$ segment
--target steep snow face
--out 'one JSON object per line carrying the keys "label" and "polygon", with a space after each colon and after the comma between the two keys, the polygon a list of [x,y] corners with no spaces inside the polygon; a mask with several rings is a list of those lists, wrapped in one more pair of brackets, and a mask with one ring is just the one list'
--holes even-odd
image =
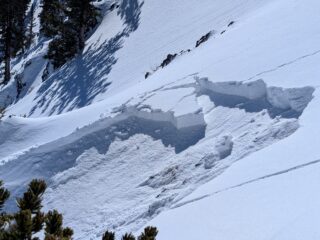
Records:
{"label": "steep snow face", "polygon": [[[78,239],[94,239],[100,236],[106,228],[116,230],[119,235],[129,230],[136,231],[143,225],[162,211],[176,205],[182,199],[198,186],[218,176],[234,162],[253,152],[257,151],[289,136],[297,130],[299,126],[297,118],[271,118],[267,110],[252,112],[236,107],[215,106],[208,96],[197,96],[195,91],[194,96],[201,111],[199,118],[203,118],[205,123],[205,134],[198,143],[191,145],[182,152],[175,153],[174,142],[171,143],[172,147],[166,149],[161,142],[152,140],[149,136],[137,134],[128,139],[122,137],[128,132],[122,128],[118,129],[120,135],[118,139],[111,144],[107,152],[99,152],[94,148],[86,151],[80,155],[72,166],[52,177],[50,190],[46,196],[46,203],[49,208],[59,207],[66,215],[66,221],[72,223],[76,230]],[[172,87],[159,92],[160,96],[165,95],[167,90],[171,95]],[[146,100],[152,103],[152,98],[157,99],[157,92]],[[200,129],[189,129],[189,135]],[[107,142],[93,136],[90,137],[98,141]],[[140,127],[149,127],[144,121]],[[83,212],[87,213],[85,217],[79,219]],[[126,128],[131,128],[132,124],[126,123]],[[171,139],[181,141],[181,139],[170,136]],[[69,156],[77,153],[70,151]],[[183,118],[187,119],[192,116],[189,115]],[[71,212],[67,209],[77,209]],[[305,98],[311,98],[307,94]],[[186,96],[191,95],[185,92]],[[304,92],[304,88],[299,90]],[[106,134],[107,138],[111,134]],[[158,117],[154,116],[154,120]]]}
{"label": "steep snow face", "polygon": [[[66,136],[39,146],[33,146],[27,141],[28,135],[19,141],[19,125],[5,123],[0,129],[5,135],[16,140],[16,147],[6,141],[2,142],[3,149],[16,153],[2,159],[0,174],[13,192],[13,197],[21,194],[31,177],[45,178],[50,186],[45,198],[47,208],[58,208],[65,213],[66,222],[76,229],[76,239],[94,239],[102,234],[105,229],[116,229],[119,234],[129,230],[135,231],[162,211],[176,205],[181,200],[200,185],[218,176],[234,162],[244,157],[291,135],[299,128],[298,118],[311,100],[314,89],[310,87],[291,89],[277,89],[277,99],[284,99],[285,103],[277,105],[277,117],[268,92],[274,89],[261,80],[249,83],[232,82],[214,84],[207,79],[190,76],[182,82],[169,84],[131,99],[101,116],[101,119]],[[41,136],[41,124],[38,131],[34,125],[32,137]],[[299,102],[302,107],[298,110],[290,106],[296,106],[295,102]],[[25,149],[22,153],[18,147],[23,145]],[[290,99],[292,104],[286,105]],[[171,100],[167,102],[160,99]]]}
{"label": "steep snow face", "polygon": [[[47,179],[49,186],[44,202],[47,209],[57,208],[65,214],[65,223],[75,229],[75,239],[99,239],[105,229],[114,230],[119,234],[128,231],[137,231],[146,224],[156,224],[160,229],[159,239],[180,239],[184,232],[183,239],[211,239],[212,235],[224,239],[262,239],[266,236],[277,239],[297,239],[299,227],[287,234],[280,231],[289,221],[299,226],[303,220],[304,233],[316,218],[310,210],[318,208],[304,197],[285,205],[297,195],[302,196],[305,188],[310,199],[318,199],[318,194],[307,182],[316,182],[318,160],[320,156],[318,135],[320,130],[319,97],[320,27],[313,23],[320,21],[318,11],[320,4],[317,0],[309,0],[305,3],[292,0],[273,1],[245,0],[187,0],[170,0],[156,1],[120,0],[118,9],[110,10],[111,1],[99,1],[103,16],[100,24],[89,39],[83,53],[57,71],[51,73],[47,81],[41,82],[46,63],[43,59],[48,42],[37,38],[31,51],[23,58],[14,60],[15,75],[21,75],[27,84],[19,100],[15,102],[15,81],[0,89],[0,105],[9,106],[0,124],[0,175],[15,196],[21,194],[28,182],[35,177]],[[169,65],[163,68],[159,67],[168,54],[178,54]],[[209,39],[196,48],[196,42],[210,31]],[[320,234],[315,230],[308,235],[312,239]],[[282,194],[280,186],[288,188],[286,194]],[[15,208],[12,200],[7,209]],[[284,208],[286,214],[277,218]],[[193,233],[204,233],[196,238]],[[37,0],[37,12],[41,10]],[[302,176],[309,173],[305,181]],[[314,165],[314,173],[309,172]]]}
{"label": "steep snow face", "polygon": [[[314,42],[320,39],[320,27],[311,27],[312,23],[320,20],[315,8],[320,7],[319,2],[315,1],[300,2],[296,1],[280,1],[270,5],[251,18],[240,30],[244,37],[237,38],[237,45],[247,46],[246,53],[235,54],[233,59],[221,58],[226,60],[218,66],[226,65],[233,68],[228,72],[213,66],[209,71],[214,72],[216,77],[234,81],[235,72],[239,78],[251,80],[262,77],[266,82],[282,86],[302,86],[307,83],[315,86],[314,99],[300,118],[301,128],[293,135],[280,142],[253,154],[234,164],[218,177],[200,187],[193,193],[178,203],[171,209],[161,214],[148,224],[156,225],[161,229],[159,239],[212,239],[212,235],[218,239],[253,239],[257,240],[268,239],[290,239],[297,240],[302,238],[313,239],[320,237],[320,231],[314,223],[319,221],[319,207],[314,204],[320,197],[317,187],[319,180],[319,162],[320,156],[318,136],[320,132],[319,123],[320,119],[319,106],[319,79],[320,73],[318,67],[320,60],[318,47]],[[268,103],[281,108],[299,109],[303,101],[298,97],[289,97],[296,91],[291,89],[285,94],[277,95],[284,90],[272,87],[267,95]],[[219,47],[232,48],[232,45],[220,43]],[[251,69],[255,69],[256,73],[252,74]],[[220,50],[224,52],[230,50]]]}

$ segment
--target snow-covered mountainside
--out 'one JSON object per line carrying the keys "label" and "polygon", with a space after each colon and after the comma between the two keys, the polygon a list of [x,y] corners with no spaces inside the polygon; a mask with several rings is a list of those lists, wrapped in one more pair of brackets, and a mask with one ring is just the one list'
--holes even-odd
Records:
{"label": "snow-covered mountainside", "polygon": [[[320,221],[320,195],[318,189],[320,177],[320,24],[320,2],[316,0],[160,0],[119,0],[115,9],[109,9],[114,1],[102,0],[95,3],[101,8],[102,20],[87,41],[84,52],[58,70],[54,71],[43,81],[47,63],[44,57],[49,41],[37,36],[33,45],[24,56],[13,60],[13,78],[7,86],[0,86],[0,107],[6,108],[0,123],[0,176],[15,197],[23,192],[27,183],[34,178],[44,178],[49,185],[44,204],[48,209],[58,208],[65,216],[65,224],[75,229],[75,240],[100,239],[106,229],[117,231],[119,235],[127,231],[138,232],[146,225],[155,224],[159,230],[159,240],[184,239],[258,240],[271,239],[284,240],[319,239],[320,231],[316,223]],[[26,85],[17,100],[15,76],[19,76]],[[40,0],[35,0],[37,16],[41,11]],[[13,209],[13,200],[7,209]],[[35,28],[39,29],[38,19]]]}

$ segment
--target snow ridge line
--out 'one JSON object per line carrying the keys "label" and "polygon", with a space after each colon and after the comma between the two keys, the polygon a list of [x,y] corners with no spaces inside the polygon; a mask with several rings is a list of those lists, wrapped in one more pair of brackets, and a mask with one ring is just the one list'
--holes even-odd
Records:
{"label": "snow ridge line", "polygon": [[246,181],[242,183],[238,184],[219,190],[212,193],[206,194],[190,200],[176,204],[170,209],[173,209],[178,208],[191,203],[201,200],[205,198],[214,196],[214,195],[218,194],[237,188],[253,183],[263,180],[273,177],[281,175],[307,167],[320,163],[320,159],[306,163],[302,164],[283,170],[273,173],[265,175],[261,177],[255,178],[251,180]]}

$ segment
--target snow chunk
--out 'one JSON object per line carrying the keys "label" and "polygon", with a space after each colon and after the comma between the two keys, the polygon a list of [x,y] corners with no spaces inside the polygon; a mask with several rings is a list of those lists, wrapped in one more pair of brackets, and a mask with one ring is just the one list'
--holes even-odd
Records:
{"label": "snow chunk", "polygon": [[309,87],[285,89],[277,87],[268,87],[262,79],[248,83],[240,82],[221,82],[215,83],[211,82],[206,78],[197,78],[198,86],[198,95],[207,95],[216,106],[220,106],[243,109],[247,112],[260,112],[266,109],[270,117],[274,118],[278,116],[285,118],[298,118],[306,107],[313,97],[314,87]]}
{"label": "snow chunk", "polygon": [[267,98],[270,103],[275,107],[282,109],[291,109],[297,112],[301,112],[305,109],[308,104],[312,99],[312,95],[314,91],[314,88],[310,87],[306,87],[297,89],[293,88],[289,89],[285,89],[276,87],[270,87],[267,91]]}

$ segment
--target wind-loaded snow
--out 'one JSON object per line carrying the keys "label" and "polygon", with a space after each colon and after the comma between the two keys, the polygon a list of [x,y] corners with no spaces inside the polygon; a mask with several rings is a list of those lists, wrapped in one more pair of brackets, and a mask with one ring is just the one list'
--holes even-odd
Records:
{"label": "wind-loaded snow", "polygon": [[[67,136],[40,146],[31,146],[24,151],[3,160],[0,174],[16,196],[22,193],[31,176],[46,179],[50,187],[45,199],[47,208],[58,208],[65,213],[66,219],[75,229],[77,238],[86,240],[102,233],[104,229],[114,229],[120,233],[129,229],[134,231],[165,209],[177,203],[198,186],[218,176],[234,162],[250,154],[291,135],[298,129],[299,125],[297,118],[312,98],[313,88],[280,89],[276,99],[286,99],[282,109],[276,117],[269,112],[271,104],[265,99],[267,92],[275,88],[269,87],[261,80],[250,83],[212,83],[207,79],[190,76],[191,83],[179,85],[171,84],[144,94],[112,109],[109,116],[101,116],[100,120],[79,129]],[[290,98],[292,107],[298,101],[303,108],[288,117],[281,113],[294,111],[286,105]],[[11,127],[6,124],[0,130],[9,137],[17,132],[17,127]],[[221,97],[233,99],[233,105],[223,105],[218,101]],[[254,101],[266,103],[260,105],[261,109],[252,109],[242,106],[253,105]],[[174,100],[165,104],[164,110],[160,109],[159,99]],[[251,88],[249,97],[243,90]],[[103,192],[112,189],[111,193]],[[189,108],[181,108],[180,104]],[[71,213],[67,209],[75,209]],[[124,212],[119,215],[120,208]],[[85,217],[80,218],[85,211]]]}
{"label": "wind-loaded snow", "polygon": [[[58,70],[46,69],[47,60],[43,59],[49,41],[37,36],[32,47],[23,57],[13,60],[13,78],[8,85],[0,87],[0,107],[6,107],[5,114],[0,121],[0,177],[13,194],[7,210],[14,209],[14,198],[22,193],[27,183],[34,178],[45,178],[49,187],[44,199],[45,209],[57,209],[63,213],[65,224],[74,228],[76,240],[99,239],[106,229],[117,231],[117,238],[124,232],[132,231],[137,233],[146,225],[155,224],[160,230],[159,239],[253,239],[316,239],[320,233],[314,222],[320,221],[316,201],[320,198],[317,192],[319,153],[319,99],[320,27],[314,23],[320,21],[318,11],[320,4],[315,0],[303,2],[291,0],[276,1],[242,0],[173,0],[152,1],[128,0],[110,1],[104,0],[96,3],[102,13],[100,23],[87,41],[84,52]],[[20,79],[26,84],[17,99],[16,80]],[[169,54],[177,54],[176,58],[159,67]],[[40,1],[35,1],[37,15],[41,10]],[[37,18],[35,30],[40,28]],[[115,2],[120,7],[110,8]]]}

